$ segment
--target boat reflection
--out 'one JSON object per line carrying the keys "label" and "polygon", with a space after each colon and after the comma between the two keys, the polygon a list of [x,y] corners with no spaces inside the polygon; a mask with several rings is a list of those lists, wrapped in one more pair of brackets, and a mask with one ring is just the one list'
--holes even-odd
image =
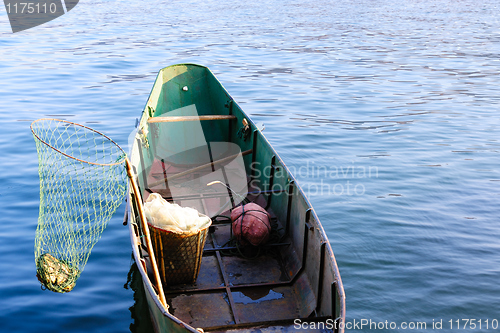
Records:
{"label": "boat reflection", "polygon": [[130,325],[130,331],[134,333],[149,333],[154,332],[154,328],[152,324],[144,288],[140,272],[135,261],[134,261],[131,266],[127,276],[127,281],[123,288],[130,289],[134,292],[133,296],[135,303],[129,308],[133,321]]}

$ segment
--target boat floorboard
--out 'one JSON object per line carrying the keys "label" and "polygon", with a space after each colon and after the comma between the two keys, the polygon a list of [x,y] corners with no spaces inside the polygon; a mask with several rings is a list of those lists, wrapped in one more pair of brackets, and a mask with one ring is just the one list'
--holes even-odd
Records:
{"label": "boat floorboard", "polygon": [[292,278],[287,272],[279,250],[279,246],[289,246],[285,239],[276,246],[268,246],[260,250],[253,249],[249,252],[243,253],[249,257],[232,254],[228,254],[227,250],[216,250],[222,248],[228,248],[228,242],[231,237],[231,224],[216,224],[211,229],[206,241],[204,254],[196,283],[171,286],[165,288],[166,297],[172,314],[193,327],[202,327],[206,331],[225,331],[229,329],[243,327],[257,323],[268,324],[284,321],[292,322],[301,315],[301,302],[304,302],[304,296],[294,283],[290,283]]}

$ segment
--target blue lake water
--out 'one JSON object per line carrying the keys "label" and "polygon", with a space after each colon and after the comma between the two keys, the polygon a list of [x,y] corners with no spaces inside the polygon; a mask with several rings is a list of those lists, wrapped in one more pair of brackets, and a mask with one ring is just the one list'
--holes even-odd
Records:
{"label": "blue lake water", "polygon": [[[192,62],[208,66],[252,119],[267,126],[264,132],[308,195],[327,233],[338,262],[347,297],[347,323],[365,321],[394,323],[393,327],[376,331],[404,332],[404,323],[426,322],[427,328],[414,331],[456,332],[458,319],[463,332],[495,332],[500,320],[500,136],[500,5],[494,0],[346,1],[180,1],[88,1],[81,1],[71,12],[36,28],[12,34],[5,11],[0,11],[0,328],[1,332],[126,332],[136,325],[129,309],[135,302],[132,290],[124,288],[131,265],[131,248],[127,228],[122,225],[124,204],[118,210],[95,247],[74,290],[66,295],[41,290],[35,275],[34,242],[39,206],[38,160],[34,141],[29,129],[30,121],[44,117],[61,118],[94,127],[124,146],[148,97],[158,69],[177,63]],[[466,324],[465,319],[475,319],[476,328]],[[373,329],[354,327],[351,331],[367,332]]]}

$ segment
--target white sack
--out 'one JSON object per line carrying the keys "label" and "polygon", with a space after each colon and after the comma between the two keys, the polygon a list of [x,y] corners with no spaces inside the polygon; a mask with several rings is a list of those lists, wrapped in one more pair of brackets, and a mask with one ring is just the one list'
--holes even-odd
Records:
{"label": "white sack", "polygon": [[144,205],[145,213],[149,223],[154,226],[163,229],[179,233],[184,232],[195,232],[208,226],[211,222],[209,217],[199,214],[197,210],[187,207],[182,207],[176,204],[171,203],[162,198],[160,194],[156,193],[151,193],[149,196]]}

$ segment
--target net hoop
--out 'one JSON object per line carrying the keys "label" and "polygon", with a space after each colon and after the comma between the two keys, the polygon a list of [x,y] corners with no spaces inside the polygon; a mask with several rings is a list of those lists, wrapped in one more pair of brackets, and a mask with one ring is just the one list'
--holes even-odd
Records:
{"label": "net hoop", "polygon": [[[30,129],[35,137],[41,142],[57,152],[69,158],[85,163],[93,165],[104,166],[111,166],[118,165],[124,163],[126,158],[126,154],[120,146],[114,141],[110,138],[104,134],[87,126],[72,122],[64,120],[52,118],[42,118],[34,121],[30,124]],[[70,155],[65,153],[48,143],[44,140],[40,138],[33,127],[34,124],[43,121],[51,121],[65,123],[75,126],[80,127],[100,135],[108,140],[118,148],[123,153],[123,157],[117,162],[113,163],[97,163],[83,160]]]}

